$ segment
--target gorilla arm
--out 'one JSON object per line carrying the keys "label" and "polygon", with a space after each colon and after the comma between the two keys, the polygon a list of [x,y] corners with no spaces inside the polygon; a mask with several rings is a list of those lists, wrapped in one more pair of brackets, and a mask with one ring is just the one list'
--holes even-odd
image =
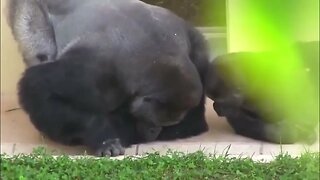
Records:
{"label": "gorilla arm", "polygon": [[54,34],[54,30],[49,20],[48,14],[47,14],[44,6],[37,0],[7,0],[7,15],[8,23],[14,37],[18,44],[24,60],[27,66],[31,66],[36,65],[43,62],[54,61],[56,54],[56,47]]}

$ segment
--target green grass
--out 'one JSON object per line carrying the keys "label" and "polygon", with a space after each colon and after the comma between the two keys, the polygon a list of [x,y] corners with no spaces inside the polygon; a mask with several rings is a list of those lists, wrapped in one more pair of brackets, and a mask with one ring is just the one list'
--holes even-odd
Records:
{"label": "green grass", "polygon": [[43,180],[64,179],[123,179],[184,179],[246,179],[244,180],[253,179],[289,179],[305,179],[310,180],[315,179],[319,179],[319,153],[306,153],[299,157],[294,158],[288,155],[283,155],[277,156],[275,160],[268,163],[255,162],[249,158],[229,158],[226,156],[207,156],[200,152],[190,154],[176,153],[169,153],[163,157],[156,153],[150,154],[141,158],[128,157],[123,160],[112,160],[108,158],[95,158],[85,157],[78,159],[73,159],[67,156],[62,156],[54,157],[44,151],[38,151],[30,155],[19,155],[13,156],[1,155],[1,179],[20,179],[18,180],[29,179],[35,180],[39,179]]}

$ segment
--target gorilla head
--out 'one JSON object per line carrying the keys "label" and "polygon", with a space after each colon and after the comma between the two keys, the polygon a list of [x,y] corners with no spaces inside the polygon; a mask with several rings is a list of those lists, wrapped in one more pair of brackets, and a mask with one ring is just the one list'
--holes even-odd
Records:
{"label": "gorilla head", "polygon": [[[156,126],[170,126],[179,123],[185,116],[190,109],[196,107],[200,103],[202,92],[202,86],[199,78],[197,75],[196,69],[191,66],[191,68],[181,68],[171,65],[158,63],[158,65],[151,68],[152,73],[142,81],[141,87],[144,87],[134,99],[131,105],[131,113],[138,119],[148,124]],[[190,77],[190,73],[195,76]],[[153,86],[150,85],[152,81]],[[142,84],[146,83],[145,86]]]}

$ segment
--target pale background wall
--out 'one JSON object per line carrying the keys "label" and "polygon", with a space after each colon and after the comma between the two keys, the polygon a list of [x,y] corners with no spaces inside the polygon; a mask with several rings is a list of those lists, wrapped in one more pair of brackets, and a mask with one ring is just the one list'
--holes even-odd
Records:
{"label": "pale background wall", "polygon": [[5,0],[1,0],[1,95],[11,93],[9,94],[16,93],[16,85],[23,71],[24,67],[20,54],[18,53],[18,49],[16,44],[8,27],[5,16],[4,15],[4,7]]}

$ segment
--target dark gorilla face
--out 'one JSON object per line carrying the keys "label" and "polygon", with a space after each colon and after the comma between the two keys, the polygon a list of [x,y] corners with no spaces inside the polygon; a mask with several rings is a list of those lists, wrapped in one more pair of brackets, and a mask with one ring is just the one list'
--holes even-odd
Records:
{"label": "dark gorilla face", "polygon": [[136,128],[138,133],[141,138],[148,142],[149,141],[151,141],[156,140],[156,139],[159,135],[161,133],[162,127],[160,126],[154,126],[150,124],[138,121],[136,124]]}
{"label": "dark gorilla face", "polygon": [[155,98],[149,97],[140,97],[133,101],[131,109],[131,113],[132,113],[134,117],[138,119],[136,127],[138,133],[144,140],[149,141],[153,141],[158,137],[161,132],[163,126],[169,126],[174,125],[180,122],[184,118],[186,114],[189,109],[187,108],[174,108],[172,103],[165,102],[161,102],[161,101]]}

